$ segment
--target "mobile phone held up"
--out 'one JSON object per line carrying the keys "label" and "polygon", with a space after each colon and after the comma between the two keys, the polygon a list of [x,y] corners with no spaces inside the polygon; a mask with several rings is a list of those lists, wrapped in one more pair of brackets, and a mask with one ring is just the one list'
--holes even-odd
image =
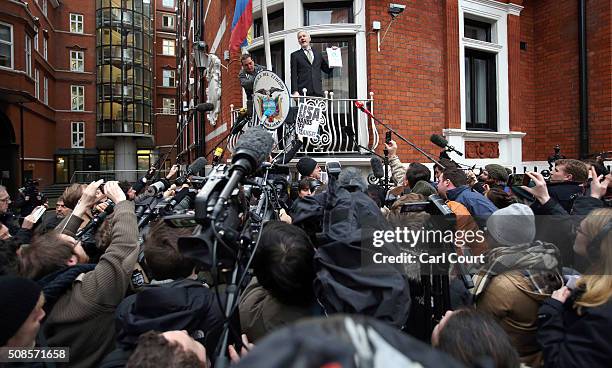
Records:
{"label": "mobile phone held up", "polygon": [[388,145],[391,141],[392,139],[392,133],[391,131],[387,131],[385,135],[385,141]]}
{"label": "mobile phone held up", "polygon": [[531,180],[531,179],[528,175],[524,174],[512,174],[511,176],[510,174],[507,184],[509,186],[528,186]]}

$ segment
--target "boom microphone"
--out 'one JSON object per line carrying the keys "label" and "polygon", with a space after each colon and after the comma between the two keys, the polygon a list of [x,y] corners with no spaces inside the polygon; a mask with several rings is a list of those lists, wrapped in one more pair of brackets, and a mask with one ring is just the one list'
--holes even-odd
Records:
{"label": "boom microphone", "polygon": [[180,176],[174,181],[177,186],[181,186],[186,183],[188,177],[204,169],[207,163],[206,159],[203,157],[199,157],[190,165],[185,173]]}
{"label": "boom microphone", "polygon": [[354,104],[357,108],[368,115],[369,117],[374,118],[373,114],[366,108],[363,102],[359,101],[355,101]]}
{"label": "boom microphone", "polygon": [[458,151],[454,148],[455,147],[449,145],[447,140],[443,137],[439,135],[435,134],[431,134],[430,141],[439,147],[443,148],[447,148],[445,149],[450,152],[454,152],[461,156],[464,154]]}
{"label": "boom microphone", "polygon": [[215,109],[215,105],[211,103],[200,103],[194,107],[190,108],[190,110],[194,110],[198,112],[207,112],[211,111]]}
{"label": "boom microphone", "polygon": [[373,174],[376,178],[383,178],[385,174],[384,173],[384,168],[382,162],[379,158],[375,157],[370,158],[370,162]]}
{"label": "boom microphone", "polygon": [[256,126],[248,129],[238,140],[232,160],[232,165],[230,169],[231,176],[218,198],[213,211],[211,218],[216,219],[223,209],[224,204],[240,181],[243,177],[251,174],[268,158],[272,150],[274,143],[272,136],[261,126]]}

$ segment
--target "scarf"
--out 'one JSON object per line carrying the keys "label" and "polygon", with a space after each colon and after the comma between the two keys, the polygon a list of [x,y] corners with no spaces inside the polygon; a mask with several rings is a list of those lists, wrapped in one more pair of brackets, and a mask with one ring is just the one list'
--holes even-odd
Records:
{"label": "scarf", "polygon": [[44,309],[47,315],[50,313],[54,305],[65,292],[71,288],[74,281],[80,274],[94,270],[96,264],[80,264],[73,266],[64,268],[45,276],[37,281],[42,288],[45,298],[45,302]]}

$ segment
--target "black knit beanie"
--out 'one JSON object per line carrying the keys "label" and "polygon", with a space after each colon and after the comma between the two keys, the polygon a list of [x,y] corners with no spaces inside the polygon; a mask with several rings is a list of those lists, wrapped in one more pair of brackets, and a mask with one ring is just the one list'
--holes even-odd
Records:
{"label": "black knit beanie", "polygon": [[2,276],[0,279],[0,346],[5,346],[9,339],[14,336],[36,306],[41,294],[41,287],[33,281],[25,278],[9,276]]}
{"label": "black knit beanie", "polygon": [[313,159],[309,157],[303,157],[297,162],[296,167],[297,171],[299,172],[301,176],[310,176],[316,168],[317,162]]}

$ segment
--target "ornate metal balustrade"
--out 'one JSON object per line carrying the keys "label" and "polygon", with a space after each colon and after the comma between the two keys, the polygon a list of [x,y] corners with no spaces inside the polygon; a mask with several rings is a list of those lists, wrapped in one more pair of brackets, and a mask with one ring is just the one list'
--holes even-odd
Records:
{"label": "ornate metal balustrade", "polygon": [[[300,102],[322,108],[323,117],[319,129],[319,137],[314,139],[306,137],[302,139],[302,147],[299,153],[312,155],[321,154],[359,154],[364,152],[358,145],[374,150],[379,145],[379,133],[374,121],[358,110],[354,105],[355,101],[363,102],[374,113],[374,105],[373,92],[370,92],[368,99],[334,99],[334,93],[325,91],[325,97],[316,97],[308,96],[292,97],[293,106],[297,107]],[[283,146],[282,137],[286,137],[295,127],[287,120],[280,129],[282,133],[278,148]],[[232,127],[240,120],[240,109],[236,109],[234,105],[230,105]],[[232,152],[238,138],[239,134],[230,136],[228,147]],[[259,124],[257,121],[249,121],[245,128]]]}

